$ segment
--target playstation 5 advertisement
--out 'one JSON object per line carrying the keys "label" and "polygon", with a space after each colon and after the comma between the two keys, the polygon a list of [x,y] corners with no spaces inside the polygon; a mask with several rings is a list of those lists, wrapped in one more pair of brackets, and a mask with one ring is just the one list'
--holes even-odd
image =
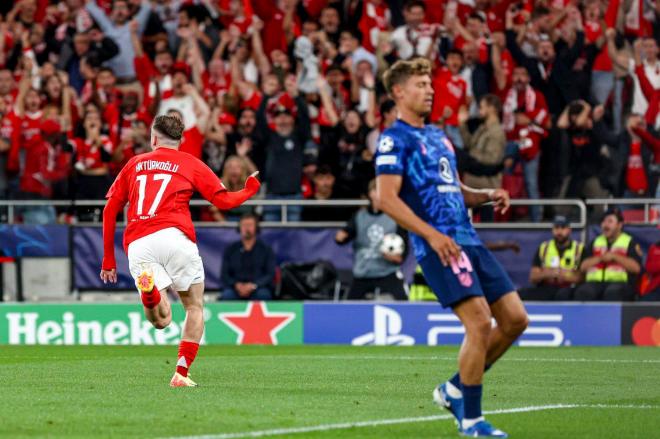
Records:
{"label": "playstation 5 advertisement", "polygon": [[[348,304],[304,303],[304,343],[309,344],[393,345],[457,345],[462,342],[465,331],[455,315],[436,304]],[[527,305],[530,322],[529,326],[516,343],[520,346],[542,346],[551,347],[576,345],[603,346],[621,345],[621,305],[611,304],[575,306],[563,305]]]}

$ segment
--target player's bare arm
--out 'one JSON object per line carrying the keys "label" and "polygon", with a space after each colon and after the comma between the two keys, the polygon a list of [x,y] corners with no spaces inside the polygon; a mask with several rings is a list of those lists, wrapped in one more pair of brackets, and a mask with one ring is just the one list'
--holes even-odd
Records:
{"label": "player's bare arm", "polygon": [[438,254],[442,263],[446,266],[450,264],[452,259],[460,257],[461,251],[460,247],[455,243],[453,239],[441,233],[432,227],[416,215],[404,201],[400,198],[399,194],[402,182],[402,177],[397,175],[379,175],[377,178],[377,198],[378,208],[387,214],[402,227],[424,238],[429,244]]}
{"label": "player's bare arm", "polygon": [[466,184],[461,183],[461,189],[465,202],[468,207],[478,207],[489,202],[494,202],[494,210],[497,212],[505,213],[510,206],[510,200],[508,191],[501,189],[475,189],[465,185]]}

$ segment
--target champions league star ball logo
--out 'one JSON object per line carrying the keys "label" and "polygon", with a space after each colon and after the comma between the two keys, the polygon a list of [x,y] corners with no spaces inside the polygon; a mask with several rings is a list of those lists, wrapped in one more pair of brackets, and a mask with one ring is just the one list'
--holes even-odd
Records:
{"label": "champions league star ball logo", "polygon": [[450,184],[454,183],[454,177],[449,161],[446,157],[442,157],[439,162],[439,172],[441,177],[446,183]]}
{"label": "champions league star ball logo", "polygon": [[393,148],[394,144],[394,142],[392,138],[388,136],[383,136],[385,137],[382,137],[379,143],[378,150],[381,153],[386,153],[390,152]]}

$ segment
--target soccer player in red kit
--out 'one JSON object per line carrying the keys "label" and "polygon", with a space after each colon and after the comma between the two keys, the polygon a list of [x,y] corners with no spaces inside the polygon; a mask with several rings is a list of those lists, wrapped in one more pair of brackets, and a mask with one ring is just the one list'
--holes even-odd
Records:
{"label": "soccer player in red kit", "polygon": [[240,205],[258,192],[260,184],[253,174],[246,180],[244,189],[229,193],[215,174],[203,162],[187,153],[178,151],[184,127],[181,121],[172,116],[158,116],[152,125],[151,140],[152,152],[133,157],[120,172],[106,196],[108,200],[103,215],[104,256],[100,276],[104,283],[117,281],[116,266],[114,254],[114,238],[117,215],[128,202],[127,225],[124,235],[124,248],[128,257],[130,271],[141,297],[146,318],[159,330],[168,326],[171,320],[171,308],[165,293],[168,288],[178,293],[186,312],[186,316],[175,373],[170,383],[171,387],[193,387],[197,385],[188,375],[188,371],[197,353],[204,328],[203,312],[204,270],[195,241],[195,233],[189,210],[189,202],[195,190],[220,210],[230,210]]}

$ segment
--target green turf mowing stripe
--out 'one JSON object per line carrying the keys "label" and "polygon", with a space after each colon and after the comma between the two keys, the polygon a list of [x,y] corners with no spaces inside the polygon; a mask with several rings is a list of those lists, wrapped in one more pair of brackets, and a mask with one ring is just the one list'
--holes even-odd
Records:
{"label": "green turf mowing stripe", "polygon": [[[426,422],[453,419],[451,414],[441,415],[377,420],[331,424],[325,424],[313,426],[300,427],[232,433],[172,437],[167,439],[231,439],[250,438],[319,432],[357,428]],[[596,408],[601,409],[660,409],[660,406],[648,405],[618,405],[596,404],[554,404],[548,405],[524,407],[484,411],[484,415],[510,414],[562,409]]]}

